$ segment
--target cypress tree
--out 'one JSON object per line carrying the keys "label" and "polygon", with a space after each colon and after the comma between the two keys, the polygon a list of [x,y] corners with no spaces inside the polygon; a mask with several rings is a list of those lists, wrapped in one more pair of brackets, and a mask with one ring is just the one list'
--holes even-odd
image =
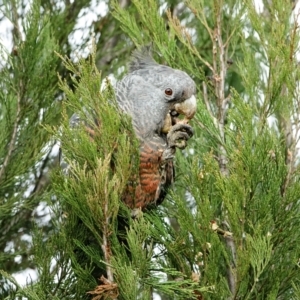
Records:
{"label": "cypress tree", "polygon": [[[89,1],[73,4],[73,10],[52,8],[47,1],[35,1],[19,23],[15,1],[7,7],[6,13],[14,22],[14,48],[10,54],[2,48],[0,107],[0,194],[1,250],[0,263],[1,297],[7,299],[124,299],[299,299],[300,293],[299,199],[298,136],[299,127],[298,78],[298,14],[292,1],[273,0],[258,7],[251,1],[210,1],[188,0],[184,4],[177,1],[134,0],[127,1],[108,1],[109,12],[95,24],[94,33],[101,33],[87,58],[69,59],[73,54],[68,39],[80,11],[89,5]],[[126,183],[137,170],[138,145],[133,134],[130,119],[116,110],[112,85],[105,77],[111,73],[117,78],[125,72],[130,50],[152,42],[153,54],[158,62],[186,71],[197,83],[198,113],[191,122],[195,132],[186,149],[176,155],[176,181],[163,204],[132,219],[130,210],[119,201]],[[22,287],[11,275],[29,267],[36,268],[38,279]],[[59,140],[69,169],[66,175],[58,165],[56,157],[49,149]],[[69,118],[73,112],[78,113],[95,133],[93,140],[83,125],[70,129]],[[47,209],[50,221],[45,224],[39,215],[41,202]],[[64,27],[68,15],[71,21]],[[40,183],[47,177],[45,187]],[[27,233],[31,240],[22,238]]]}

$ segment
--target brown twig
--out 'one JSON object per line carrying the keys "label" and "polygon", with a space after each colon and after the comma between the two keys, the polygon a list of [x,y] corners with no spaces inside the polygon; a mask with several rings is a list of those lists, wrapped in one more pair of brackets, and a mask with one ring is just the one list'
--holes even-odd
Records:
{"label": "brown twig", "polygon": [[[280,126],[285,138],[285,144],[286,152],[285,163],[287,167],[287,174],[281,186],[281,196],[284,197],[286,193],[287,189],[292,177],[292,175],[295,169],[296,161],[296,155],[297,137],[299,134],[300,126],[299,128],[299,123],[295,124],[293,129],[293,121],[292,123],[293,115],[292,111],[292,115],[287,117],[280,113],[279,118],[279,126]],[[289,63],[292,65],[296,64],[295,59],[295,53],[297,46],[297,36],[299,27],[298,22],[300,12],[298,12],[294,19],[294,23],[291,31],[291,35],[289,51]],[[287,85],[283,84],[281,91],[281,96],[286,97],[290,92]],[[299,101],[294,100],[298,102],[295,106],[294,116],[295,114],[297,119],[299,115]],[[298,95],[295,95],[295,99],[298,99]]]}
{"label": "brown twig", "polygon": [[102,284],[97,286],[93,291],[88,292],[88,294],[90,294],[94,297],[91,299],[95,300],[106,299],[117,299],[118,295],[119,295],[118,288],[116,283],[111,282],[103,276],[101,276],[100,280],[102,283]]}
{"label": "brown twig", "polygon": [[[222,1],[215,2],[216,24],[214,31],[213,46],[213,65],[214,71],[213,76],[215,87],[215,93],[217,100],[217,118],[218,126],[221,142],[219,146],[218,160],[220,171],[223,176],[229,176],[228,161],[226,150],[224,146],[225,142],[225,121],[227,110],[227,103],[229,98],[225,96],[225,82],[227,71],[227,57],[226,48],[228,43],[223,44],[222,33]],[[232,255],[231,258],[231,263],[227,269],[227,278],[232,297],[235,297],[237,281],[235,269],[236,263],[236,249],[234,240],[232,236],[223,234],[227,248],[229,249]]]}
{"label": "brown twig", "polygon": [[[97,67],[102,70],[104,66],[108,65],[117,57],[124,53],[128,49],[124,48],[118,51],[113,51],[113,50],[119,41],[120,39],[120,34],[113,33],[115,34],[104,41],[103,45],[101,45],[101,58],[100,58],[97,63]],[[111,21],[106,29],[107,32],[112,33],[114,32],[117,26],[117,25],[116,21],[112,22],[112,20],[109,21]],[[119,0],[119,6],[123,9],[124,9],[130,5],[131,1],[132,0]],[[106,17],[108,21],[109,20],[107,15]]]}
{"label": "brown twig", "polygon": [[[2,167],[0,171],[0,182],[2,177],[5,173],[5,171],[8,165],[13,152],[14,151],[17,137],[19,122],[20,122],[21,102],[21,97],[22,99],[21,93],[23,93],[23,84],[21,81],[20,84],[19,90],[17,94],[17,108],[15,121],[13,127],[13,129],[10,140],[7,154],[3,162]],[[13,32],[14,42],[16,46],[18,40],[20,41],[22,40],[22,36],[20,28],[18,22],[18,15],[17,11],[16,2],[12,0],[11,4],[12,8],[12,22],[14,26],[13,28]]]}
{"label": "brown twig", "polygon": [[2,167],[0,171],[0,181],[5,172],[5,171],[8,165],[14,149],[15,149],[16,141],[17,137],[18,127],[20,120],[21,102],[20,96],[18,93],[17,100],[17,109],[16,116],[11,137],[8,148],[8,151],[6,156],[3,162]]}
{"label": "brown twig", "polygon": [[108,214],[108,205],[107,200],[104,205],[104,220],[103,233],[103,240],[102,249],[104,254],[104,258],[106,263],[106,266],[107,278],[110,283],[114,282],[113,273],[110,263],[111,253],[111,249],[110,244],[108,238],[110,234],[109,228],[110,218]]}
{"label": "brown twig", "polygon": [[11,6],[12,20],[11,20],[13,24],[13,32],[14,46],[17,46],[18,42],[22,41],[22,35],[18,21],[19,19],[18,11],[16,3],[16,1],[14,0],[11,1]]}
{"label": "brown twig", "polygon": [[203,97],[207,110],[212,118],[214,119],[214,116],[212,111],[211,106],[208,99],[207,85],[205,81],[204,80],[202,84],[203,88]]}

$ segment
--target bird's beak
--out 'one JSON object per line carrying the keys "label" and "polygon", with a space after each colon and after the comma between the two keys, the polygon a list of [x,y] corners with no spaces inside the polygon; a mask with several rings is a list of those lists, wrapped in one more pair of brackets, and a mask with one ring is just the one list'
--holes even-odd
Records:
{"label": "bird's beak", "polygon": [[182,119],[178,118],[175,116],[171,115],[170,111],[166,116],[162,130],[163,133],[168,133],[173,125],[181,123],[184,124],[188,124],[188,123],[194,116],[196,112],[197,106],[196,99],[195,95],[192,95],[191,97],[180,103],[175,103],[173,113],[175,110],[175,115],[177,112],[177,117],[178,115],[182,115],[185,117]]}
{"label": "bird's beak", "polygon": [[177,113],[184,115],[184,119],[182,120],[186,120],[186,123],[193,118],[196,112],[197,106],[196,99],[195,95],[192,95],[191,97],[180,103],[176,103],[174,107]]}

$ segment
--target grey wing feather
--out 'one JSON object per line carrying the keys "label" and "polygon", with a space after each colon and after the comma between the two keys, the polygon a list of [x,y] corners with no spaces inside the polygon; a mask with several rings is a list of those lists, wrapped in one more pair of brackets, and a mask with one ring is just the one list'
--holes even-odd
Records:
{"label": "grey wing feather", "polygon": [[123,111],[131,116],[134,128],[138,137],[143,138],[151,136],[156,133],[159,133],[163,125],[164,117],[168,111],[168,106],[164,104],[164,97],[161,91],[147,82],[141,77],[137,75],[129,74],[116,84],[116,94],[118,105]]}

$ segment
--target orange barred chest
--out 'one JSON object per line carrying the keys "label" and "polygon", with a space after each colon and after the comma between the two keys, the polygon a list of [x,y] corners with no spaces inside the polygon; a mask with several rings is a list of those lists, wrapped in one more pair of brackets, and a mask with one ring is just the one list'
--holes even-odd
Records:
{"label": "orange barred chest", "polygon": [[[129,208],[139,208],[144,209],[150,204],[158,204],[157,201],[161,196],[162,189],[162,185],[166,183],[165,177],[167,177],[162,173],[170,172],[171,169],[166,164],[165,167],[162,163],[162,150],[145,145],[141,148],[140,156],[139,177],[129,183],[123,195],[123,200]],[[173,174],[169,174],[167,178],[173,177]]]}

